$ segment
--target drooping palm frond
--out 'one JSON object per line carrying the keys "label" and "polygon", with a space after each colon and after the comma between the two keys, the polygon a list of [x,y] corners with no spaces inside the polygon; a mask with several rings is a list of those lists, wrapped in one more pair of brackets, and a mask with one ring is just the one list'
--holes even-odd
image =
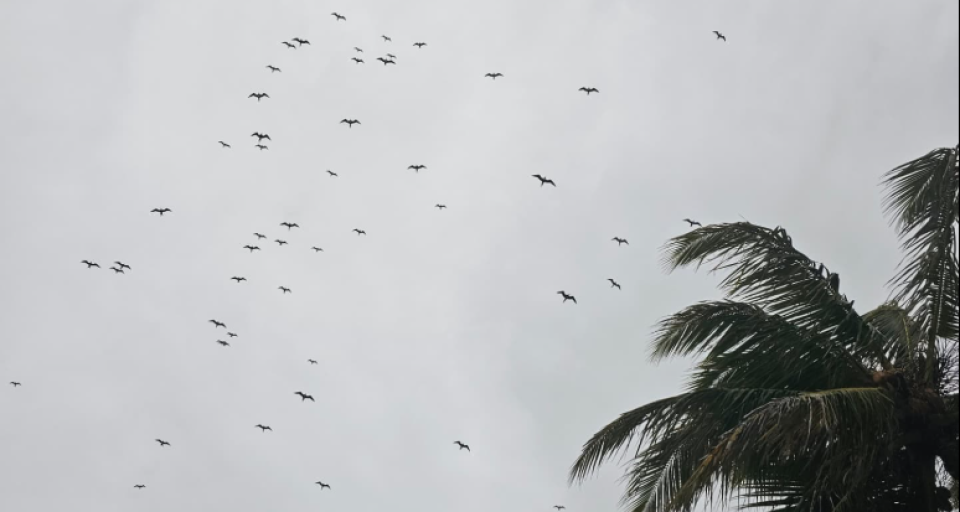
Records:
{"label": "drooping palm frond", "polygon": [[691,385],[691,390],[703,390],[711,387],[738,388],[787,389],[797,391],[808,391],[841,387],[851,387],[870,384],[871,370],[866,368],[844,347],[833,344],[829,336],[797,327],[779,316],[770,314],[755,305],[730,301],[703,302],[687,308],[661,322],[658,327],[653,347],[654,360],[675,356],[706,355]]}
{"label": "drooping palm frond", "polygon": [[899,272],[892,282],[897,286],[896,299],[908,309],[927,334],[924,342],[926,346],[927,377],[932,376],[936,354],[936,338],[941,337],[956,341],[958,336],[958,275],[956,230],[960,203],[958,193],[957,148],[934,150],[925,156],[902,165],[888,173],[884,182],[890,189],[884,205],[898,230],[905,256]]}
{"label": "drooping palm frond", "polygon": [[[751,413],[739,426],[729,431],[675,496],[671,510],[682,510],[695,504],[713,485],[726,495],[734,494],[741,484],[755,478],[772,464],[801,464],[810,469],[816,468],[816,480],[805,483],[808,501],[814,502],[840,492],[846,492],[834,506],[835,511],[867,481],[876,467],[887,457],[897,433],[897,422],[894,399],[885,391],[875,388],[856,388],[825,391],[775,400]],[[837,489],[838,482],[844,482],[845,489]]]}
{"label": "drooping palm frond", "polygon": [[713,265],[714,270],[728,270],[728,274],[721,282],[721,287],[733,298],[758,305],[770,313],[780,316],[793,325],[813,332],[829,333],[835,345],[842,348],[860,361],[890,370],[894,367],[885,355],[890,351],[889,343],[856,312],[852,303],[831,286],[829,279],[822,275],[816,263],[795,248],[789,235],[781,227],[773,230],[745,222],[705,226],[668,241],[666,249],[666,263],[671,270],[690,265]]}
{"label": "drooping palm frond", "polygon": [[888,355],[889,359],[899,367],[914,367],[918,353],[925,335],[921,327],[910,316],[909,312],[894,302],[889,302],[863,315],[864,320],[873,326],[886,339],[890,341],[890,347],[891,351]]}

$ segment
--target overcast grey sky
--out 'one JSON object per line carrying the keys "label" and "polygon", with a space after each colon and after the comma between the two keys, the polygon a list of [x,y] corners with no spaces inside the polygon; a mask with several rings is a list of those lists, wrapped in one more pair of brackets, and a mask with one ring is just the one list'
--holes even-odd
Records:
{"label": "overcast grey sky", "polygon": [[[848,295],[865,308],[880,303],[898,260],[895,237],[880,213],[882,172],[958,139],[958,6],[956,1],[871,1],[407,0],[2,0],[0,12],[0,383],[0,509],[19,512],[62,510],[117,512],[311,510],[544,511],[561,502],[570,512],[614,510],[621,494],[616,465],[581,487],[567,488],[566,473],[584,440],[622,411],[680,391],[689,361],[652,366],[646,359],[652,324],[685,305],[716,296],[714,277],[689,271],[665,276],[659,264],[662,243],[685,230],[684,216],[715,223],[742,219],[787,228],[800,248],[842,274]],[[222,349],[210,318],[223,320],[239,337]],[[270,237],[254,255],[242,249],[257,230]],[[270,151],[255,151],[253,130],[271,134]],[[134,267],[121,277],[106,269],[116,259]],[[296,36],[312,45],[291,51],[279,43]],[[561,304],[560,288],[577,295],[579,305]],[[538,186],[535,172],[556,180],[557,188]],[[364,48],[365,66],[352,63],[354,45]],[[395,53],[398,65],[385,67],[375,57]],[[300,404],[296,390],[312,393],[318,402]],[[245,98],[257,90],[272,95],[261,103]],[[473,453],[459,453],[452,441],[470,442]],[[162,219],[147,212],[158,206],[174,210]],[[87,271],[81,259],[97,260],[104,269]],[[337,123],[347,116],[363,122],[351,129]],[[286,234],[282,221],[298,222],[303,228]],[[583,96],[580,86],[597,86],[600,95]],[[606,278],[617,278],[624,291],[610,290]],[[730,42],[716,42],[712,30],[724,31]],[[630,246],[617,247],[612,236],[629,238]]]}

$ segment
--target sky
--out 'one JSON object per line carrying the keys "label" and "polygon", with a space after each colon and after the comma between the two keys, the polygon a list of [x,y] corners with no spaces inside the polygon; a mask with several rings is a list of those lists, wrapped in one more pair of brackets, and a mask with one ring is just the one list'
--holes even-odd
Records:
{"label": "sky", "polygon": [[[587,438],[622,412],[681,391],[693,361],[649,362],[651,333],[658,320],[696,301],[717,298],[717,276],[685,270],[667,274],[661,264],[663,243],[686,230],[685,216],[705,223],[747,221],[786,228],[800,249],[842,275],[845,292],[863,309],[882,303],[899,258],[896,237],[881,213],[883,172],[958,139],[958,3],[941,1],[632,1],[249,0],[3,0],[0,23],[0,234],[0,510],[121,512],[309,510],[544,511],[563,503],[569,512],[617,510],[622,467],[613,463],[581,486],[567,486],[567,472]],[[227,349],[209,319],[221,320],[238,335]],[[256,151],[253,131],[271,134],[268,151]],[[296,36],[312,43],[294,51],[280,44]],[[107,268],[119,259],[133,268],[118,276]],[[562,303],[558,289],[575,294],[579,304]],[[374,59],[395,53],[397,65],[383,66]],[[543,174],[558,185],[541,187],[532,174]],[[260,103],[246,97],[254,91],[271,95]],[[301,403],[297,390],[311,393],[317,401]],[[471,444],[471,453],[456,450],[455,439]],[[83,258],[104,268],[87,270]]]}

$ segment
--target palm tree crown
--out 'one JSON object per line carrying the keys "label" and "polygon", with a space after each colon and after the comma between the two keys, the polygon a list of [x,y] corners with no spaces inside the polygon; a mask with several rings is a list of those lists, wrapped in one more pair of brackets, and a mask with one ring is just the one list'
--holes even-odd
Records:
{"label": "palm tree crown", "polygon": [[726,274],[720,284],[728,300],[698,303],[660,322],[654,340],[653,359],[694,355],[702,356],[684,394],[651,403],[624,414],[589,439],[571,472],[571,481],[582,480],[610,458],[634,446],[636,451],[627,471],[625,502],[633,512],[689,511],[703,501],[735,499],[739,508],[789,512],[899,511],[923,512],[955,509],[958,477],[958,271],[957,248],[958,196],[957,148],[939,149],[895,169],[886,175],[886,207],[900,236],[905,257],[892,283],[892,301],[862,315],[842,292],[840,277],[798,250],[784,228],[769,229],[748,223],[709,225],[670,240],[665,250],[669,268],[707,265]]}

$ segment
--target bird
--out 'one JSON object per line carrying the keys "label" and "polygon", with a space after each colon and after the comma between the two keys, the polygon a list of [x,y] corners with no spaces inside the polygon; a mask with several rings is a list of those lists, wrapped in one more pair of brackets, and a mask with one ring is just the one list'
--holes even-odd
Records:
{"label": "bird", "polygon": [[295,37],[291,40],[299,44],[299,46],[306,45],[311,45],[311,43],[307,40]]}
{"label": "bird", "polygon": [[230,278],[238,283],[248,280],[244,277],[235,277],[237,276]]}
{"label": "bird", "polygon": [[700,222],[687,218],[683,220],[683,221],[688,223],[691,228],[695,227],[703,227],[703,226]]}
{"label": "bird", "polygon": [[532,175],[532,177],[534,177],[538,179],[541,183],[541,187],[546,184],[549,184],[555,187],[556,187],[556,185],[554,181],[543,176],[539,174]]}
{"label": "bird", "polygon": [[269,426],[259,424],[255,426],[255,428],[259,428],[264,433],[269,430],[270,431],[272,431],[272,428]]}
{"label": "bird", "polygon": [[292,290],[283,286],[278,287],[278,288],[283,294],[292,293]]}
{"label": "bird", "polygon": [[435,205],[436,208],[442,211],[443,209],[447,209],[447,206],[442,204],[439,204]]}
{"label": "bird", "polygon": [[713,31],[713,32],[717,37],[718,40],[722,40],[726,43],[727,39],[723,34],[718,31]]}
{"label": "bird", "polygon": [[352,57],[352,59],[355,63],[360,64],[364,63],[366,62],[362,59],[356,57]]}
{"label": "bird", "polygon": [[301,397],[301,401],[312,400],[310,401],[315,402],[315,400],[312,396],[299,391],[294,393],[295,394]]}
{"label": "bird", "polygon": [[420,170],[427,169],[427,166],[420,164],[416,164],[418,165],[412,165],[408,166],[408,169],[413,170],[415,170],[415,172],[419,172]]}
{"label": "bird", "polygon": [[321,490],[328,489],[332,489],[331,486],[323,482],[319,481],[315,483],[315,484],[320,486]]}
{"label": "bird", "polygon": [[572,295],[568,294],[564,291],[558,291],[557,294],[562,295],[564,300],[563,299],[563,303],[567,302],[568,300],[574,302],[572,303],[577,304],[576,298]]}
{"label": "bird", "polygon": [[358,236],[363,235],[367,235],[367,234],[364,230],[358,229],[357,230],[356,228],[352,231],[358,234]]}
{"label": "bird", "polygon": [[82,260],[82,262],[81,263],[86,265],[88,269],[91,268],[95,267],[97,268],[101,268],[99,264],[92,262],[88,260]]}
{"label": "bird", "polygon": [[350,129],[355,124],[361,124],[359,120],[353,119],[345,119],[341,120],[340,124],[347,124]]}
{"label": "bird", "polygon": [[226,328],[226,325],[223,323],[213,319],[212,319],[208,322],[214,324],[215,328]]}
{"label": "bird", "polygon": [[222,147],[223,148],[228,149],[232,147],[231,145],[223,141],[218,141],[218,142]]}
{"label": "bird", "polygon": [[254,251],[261,250],[261,248],[257,246],[246,245],[242,248],[247,249],[252,253]]}
{"label": "bird", "polygon": [[417,42],[412,45],[419,48],[421,48],[428,45],[426,44],[428,43],[423,42]]}
{"label": "bird", "polygon": [[227,334],[229,338],[234,338],[238,337],[237,333],[229,332]]}
{"label": "bird", "polygon": [[622,238],[616,237],[615,237],[611,240],[617,242],[619,246],[624,244],[629,245],[629,244],[628,240]]}
{"label": "bird", "polygon": [[470,446],[460,441],[455,441],[454,444],[458,446],[461,451],[466,449],[469,453],[471,450]]}
{"label": "bird", "polygon": [[18,387],[22,387],[22,384],[19,382],[12,381],[11,380],[10,385],[15,388]]}
{"label": "bird", "polygon": [[289,243],[283,240],[278,239],[274,241],[280,246],[286,245]]}
{"label": "bird", "polygon": [[308,362],[312,365],[317,365],[318,363],[317,361],[312,359],[308,359]]}
{"label": "bird", "polygon": [[617,288],[618,290],[622,289],[620,284],[615,281],[615,280],[611,278],[607,280],[611,283],[611,288]]}
{"label": "bird", "polygon": [[124,269],[120,268],[112,267],[110,267],[110,270],[112,270],[116,273],[114,274],[125,274]]}
{"label": "bird", "polygon": [[146,486],[142,484],[137,484],[139,485],[135,485],[134,488],[140,490],[145,489]]}
{"label": "bird", "polygon": [[346,17],[336,12],[334,12],[330,14],[335,17],[337,21],[345,21],[346,19]]}
{"label": "bird", "polygon": [[567,508],[564,506],[560,505],[556,505],[552,508],[554,508],[559,511],[565,510]]}
{"label": "bird", "polygon": [[498,72],[496,73],[488,73],[484,76],[487,77],[489,77],[493,79],[494,80],[499,77],[501,77],[504,75],[503,74]]}
{"label": "bird", "polygon": [[160,447],[168,446],[172,446],[171,445],[169,442],[159,439],[154,440],[159,443]]}
{"label": "bird", "polygon": [[383,35],[381,36],[385,42],[392,42],[392,38],[388,37],[390,36]]}
{"label": "bird", "polygon": [[297,49],[297,46],[289,42],[285,41],[281,43],[291,49]]}
{"label": "bird", "polygon": [[265,145],[259,144],[255,145],[255,147],[259,149],[261,151],[265,150],[269,150],[269,147]]}
{"label": "bird", "polygon": [[271,73],[282,72],[281,68],[270,65],[268,65],[265,67],[271,71]]}
{"label": "bird", "polygon": [[358,47],[354,47],[354,50],[359,53],[363,53],[364,52],[363,49],[362,49]]}
{"label": "bird", "polygon": [[327,170],[326,172],[332,177],[338,177],[339,175],[333,171]]}
{"label": "bird", "polygon": [[162,217],[165,213],[169,213],[173,211],[172,210],[168,208],[156,208],[150,211],[150,213],[157,213]]}
{"label": "bird", "polygon": [[387,53],[386,56],[387,57],[391,59],[395,59],[397,58],[394,54],[390,53]]}
{"label": "bird", "polygon": [[267,134],[262,133],[258,132],[251,133],[251,137],[256,137],[258,138],[258,142],[262,142],[264,140],[270,140],[272,141],[271,137]]}
{"label": "bird", "polygon": [[283,227],[287,227],[289,232],[292,228],[297,228],[301,227],[299,225],[295,223],[284,222],[280,224]]}
{"label": "bird", "polygon": [[247,97],[250,98],[255,98],[259,101],[258,102],[264,98],[268,98],[269,100],[270,96],[266,93],[252,93]]}
{"label": "bird", "polygon": [[220,340],[215,341],[222,346],[225,347],[229,347],[230,345],[228,342]]}
{"label": "bird", "polygon": [[377,60],[382,62],[385,66],[389,64],[397,64],[394,60],[387,58],[382,57],[378,57]]}
{"label": "bird", "polygon": [[325,251],[321,248],[317,247],[312,247],[312,250],[318,253],[320,252],[324,252]]}
{"label": "bird", "polygon": [[118,266],[119,268],[123,269],[132,270],[132,268],[130,266],[123,263],[119,261],[115,261],[114,264]]}
{"label": "bird", "polygon": [[591,87],[582,87],[578,90],[585,92],[588,96],[592,93],[599,93],[599,90],[595,88]]}

